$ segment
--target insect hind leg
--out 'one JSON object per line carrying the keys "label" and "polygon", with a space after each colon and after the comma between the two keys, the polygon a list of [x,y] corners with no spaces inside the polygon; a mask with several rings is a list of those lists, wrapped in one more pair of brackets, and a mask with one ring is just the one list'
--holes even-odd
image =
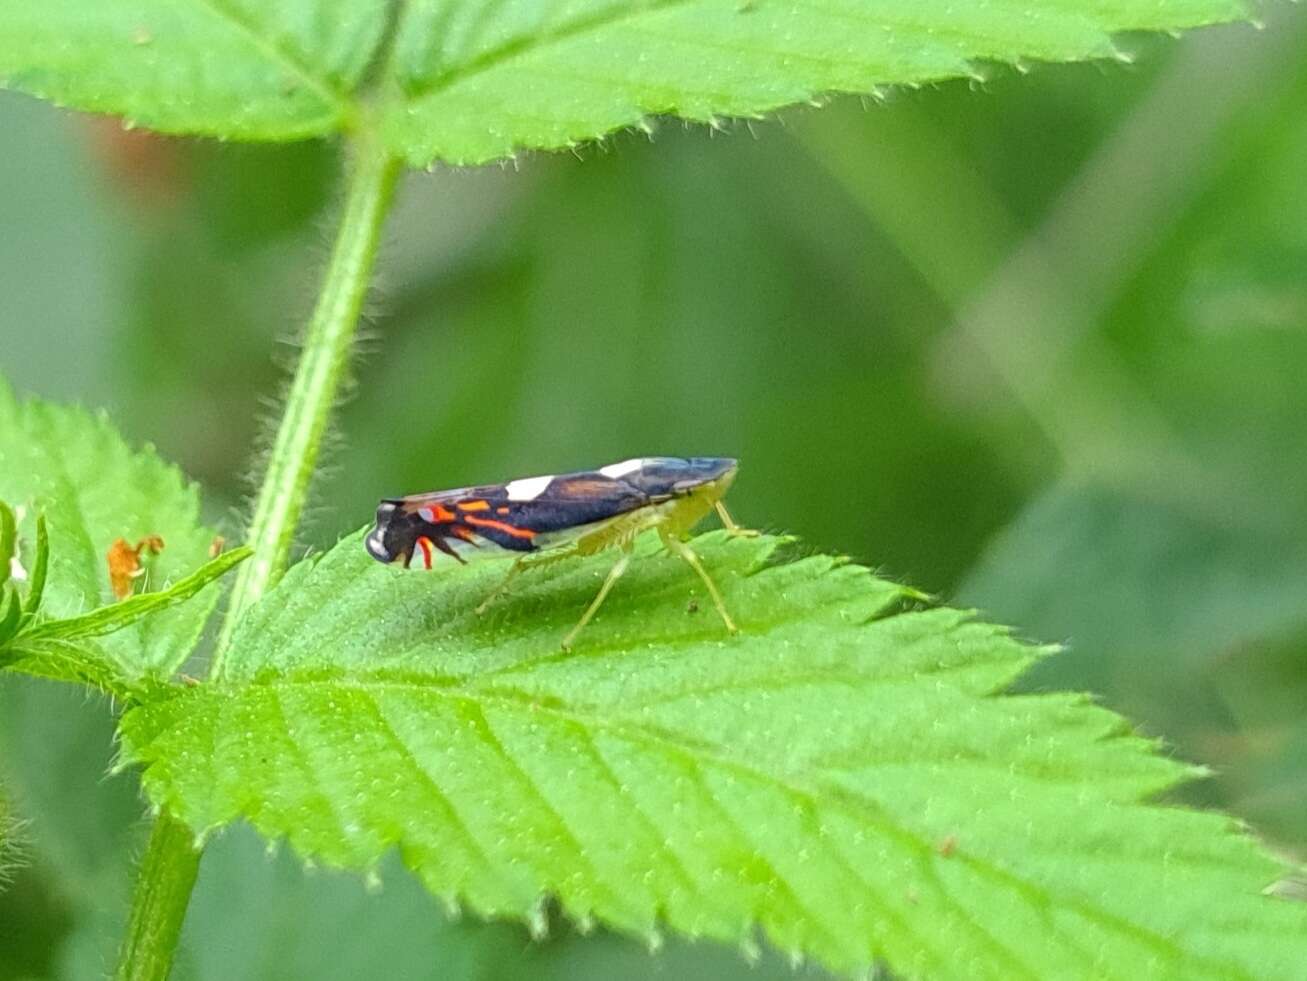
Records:
{"label": "insect hind leg", "polygon": [[756,537],[760,535],[759,531],[752,529],[745,528],[736,523],[722,501],[718,500],[714,505],[721,522],[729,535],[733,537]]}
{"label": "insect hind leg", "polygon": [[689,545],[669,534],[662,534],[662,541],[668,549],[689,564],[700,577],[707,589],[727,630],[732,634],[738,633],[738,628],[730,616],[720,593],[695,552]]}
{"label": "insect hind leg", "polygon": [[629,565],[631,558],[631,545],[623,545],[622,554],[610,570],[599,591],[576,624],[563,639],[561,646],[566,651],[570,650],[574,641],[581,631],[590,621],[602,604],[615,583],[624,573]]}

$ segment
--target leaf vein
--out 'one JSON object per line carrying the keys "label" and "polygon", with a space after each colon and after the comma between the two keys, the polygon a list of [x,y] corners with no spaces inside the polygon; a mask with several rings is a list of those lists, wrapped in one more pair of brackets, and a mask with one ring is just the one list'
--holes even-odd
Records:
{"label": "leaf vein", "polygon": [[629,905],[622,901],[620,894],[613,891],[589,857],[583,844],[575,835],[563,817],[550,803],[534,777],[509,753],[495,733],[492,724],[486,715],[482,704],[473,702],[473,707],[477,713],[477,727],[486,742],[517,777],[520,783],[535,799],[542,810],[551,818],[577,862],[590,870],[593,882],[620,908]]}
{"label": "leaf vein", "polygon": [[408,89],[406,93],[410,102],[431,97],[467,78],[487,72],[501,64],[555,43],[568,40],[620,23],[624,20],[637,18],[667,9],[690,4],[697,0],[654,0],[634,10],[619,4],[587,16],[576,18],[553,29],[510,40],[442,73]]}
{"label": "leaf vein", "polygon": [[349,105],[347,94],[335,88],[326,77],[319,76],[295,53],[262,32],[257,26],[223,0],[194,0],[200,5],[244,35],[257,49],[304,82],[342,116],[348,113]]}
{"label": "leaf vein", "polygon": [[[810,790],[779,774],[771,773],[739,760],[706,750],[704,746],[685,741],[677,734],[576,713],[541,705],[536,711],[549,713],[580,727],[590,726],[615,732],[628,738],[643,739],[661,751],[681,754],[696,768],[708,763],[734,770],[762,783],[773,785],[803,799],[812,807],[823,806]],[[823,805],[845,811],[857,820],[865,821],[924,856],[933,855],[934,847],[923,836],[891,820],[874,801],[858,793],[836,793]],[[1127,935],[1176,957],[1186,956],[1174,940],[1151,929],[1127,923],[1089,903],[1076,905],[1084,915],[1110,931]],[[1052,899],[1042,888],[986,860],[973,856],[967,859],[974,867],[1011,880],[1013,887],[1040,898],[1041,902],[1051,903]],[[480,706],[486,699],[504,701],[521,709],[520,700],[499,698],[482,692],[460,692],[397,682],[400,687],[413,688],[446,699],[471,702]],[[355,687],[348,682],[335,682],[348,687]],[[284,683],[297,684],[287,678]]]}
{"label": "leaf vein", "polygon": [[373,692],[365,691],[366,699],[376,716],[385,737],[420,776],[423,784],[429,790],[429,795],[444,815],[447,823],[464,842],[471,856],[482,864],[491,879],[500,878],[494,864],[467,824],[424,764],[416,755],[396,730],[387,715],[384,707]]}

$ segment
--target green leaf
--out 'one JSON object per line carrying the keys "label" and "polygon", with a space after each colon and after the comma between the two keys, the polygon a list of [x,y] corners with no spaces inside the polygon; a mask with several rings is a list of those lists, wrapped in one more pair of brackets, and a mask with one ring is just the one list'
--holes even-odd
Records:
{"label": "green leaf", "polygon": [[[707,122],[722,116],[752,116],[832,92],[868,93],[883,85],[912,84],[975,74],[977,61],[1070,60],[1117,57],[1111,34],[1127,30],[1175,30],[1247,16],[1238,0],[1115,0],[1111,3],[1030,4],[1007,0],[968,5],[935,0],[800,0],[580,0],[562,5],[528,1],[494,5],[482,0],[420,0],[390,5],[378,0],[151,0],[145,3],[123,0],[0,0],[0,75],[15,87],[76,108],[117,113],[158,130],[279,141],[331,133],[351,126],[367,100],[377,102],[390,147],[416,166],[434,159],[472,164],[510,155],[521,149],[565,147],[664,113]],[[367,92],[370,63],[384,61],[379,92]]]}
{"label": "green leaf", "polygon": [[[174,468],[160,461],[150,448],[134,452],[102,416],[34,401],[19,404],[0,380],[0,499],[23,505],[28,513],[20,543],[39,538],[40,530],[30,514],[40,512],[48,526],[49,564],[41,611],[52,619],[75,618],[116,602],[109,581],[106,553],[118,537],[133,542],[154,534],[163,537],[165,548],[145,563],[144,590],[154,592],[188,576],[207,561],[214,533],[200,524],[198,492]],[[165,676],[173,672],[193,649],[218,597],[217,588],[209,587],[190,603],[175,605],[102,639],[103,651],[124,677]],[[36,550],[20,549],[23,563],[31,566],[32,596],[43,571],[30,558]]]}
{"label": "green leaf", "polygon": [[24,639],[33,641],[49,639],[69,640],[106,635],[188,600],[253,553],[249,546],[242,546],[215,558],[190,575],[163,590],[135,595],[122,601],[101,607],[83,616],[46,621],[25,632]]}
{"label": "green leaf", "polygon": [[[165,590],[137,595],[123,601],[104,606],[80,617],[43,621],[19,634],[10,647],[0,650],[0,667],[9,667],[34,676],[89,684],[122,697],[141,694],[132,684],[123,682],[120,666],[90,639],[107,635],[190,599],[252,553],[250,548],[242,547],[215,559]],[[4,623],[0,620],[0,648],[4,639]]]}
{"label": "green leaf", "polygon": [[42,602],[48,567],[48,530],[43,515],[38,514],[35,523],[36,527],[34,553],[31,559],[32,568],[29,572],[17,561],[17,527],[14,513],[0,502],[0,522],[8,524],[3,536],[8,538],[6,547],[0,550],[7,553],[3,560],[6,576],[17,572],[28,579],[27,598],[21,597],[17,589],[0,580],[0,663],[3,662],[4,647],[25,626],[34,620]]}
{"label": "green leaf", "polygon": [[631,570],[569,655],[557,646],[614,558],[605,554],[533,572],[485,618],[472,612],[503,570],[494,563],[413,576],[374,563],[354,535],[318,561],[301,563],[241,621],[223,683],[185,689],[129,711],[122,722],[123,762],[143,763],[147,793],[203,834],[240,816],[314,861],[371,871],[392,846],[434,893],[483,915],[520,917],[540,928],[545,894],[582,924],[595,919],[652,939],[660,928],[747,945],[758,927],[777,948],[847,971],[883,961],[902,975],[1267,977],[1291,974],[1307,959],[1307,908],[1261,896],[1282,869],[1226,817],[1158,806],[1147,799],[1198,772],[1161,756],[1114,715],[1075,695],[1005,696],[998,693],[1042,653],[959,610],[903,610],[901,588],[827,556],[786,561],[777,539],[740,540],[713,533],[695,541],[743,631],[727,638],[691,572],[644,540]]}
{"label": "green leaf", "polygon": [[16,526],[14,513],[5,502],[0,501],[0,590],[6,585],[11,575],[11,564],[16,555]]}
{"label": "green leaf", "polygon": [[74,642],[54,638],[34,639],[20,637],[0,652],[0,667],[35,677],[87,685],[122,698],[130,698],[137,694],[137,687],[124,681],[118,664],[96,643],[86,640]]}
{"label": "green leaf", "polygon": [[1233,0],[1172,0],[1102,4],[1032,5],[1014,0],[965,5],[937,0],[842,0],[832,3],[780,0],[593,0],[555,5],[520,3],[501,10],[487,22],[484,3],[473,0],[413,0],[399,30],[391,65],[404,99],[391,107],[386,121],[391,144],[416,166],[433,159],[476,164],[525,149],[562,147],[640,122],[648,114],[670,114],[702,122],[725,116],[753,116],[829,92],[866,93],[886,84],[913,84],[975,74],[975,60],[1075,60],[1116,56],[1110,33],[1130,29],[1179,28],[1239,18],[1245,11]]}
{"label": "green leaf", "polygon": [[729,949],[706,950],[702,944],[671,943],[652,959],[644,949],[596,930],[585,936],[565,930],[545,943],[532,943],[520,927],[450,918],[413,877],[406,874],[396,854],[388,857],[369,884],[352,875],[305,869],[284,849],[272,855],[254,832],[241,823],[216,839],[205,848],[203,867],[188,912],[179,963],[184,976],[195,981],[228,981],[233,978],[329,979],[439,977],[440,981],[638,981],[696,981],[798,981],[826,976],[817,972],[797,972],[778,956],[749,964]]}
{"label": "green leaf", "polygon": [[[1276,533],[1230,526],[1227,521],[1189,513],[1175,505],[1124,491],[1061,481],[1034,499],[994,543],[960,590],[966,600],[1044,635],[1074,638],[1069,655],[1041,665],[1027,681],[1031,687],[1059,686],[1074,677],[1185,751],[1202,752],[1218,771],[1214,779],[1195,791],[1255,822],[1258,829],[1292,846],[1307,837],[1307,816],[1300,804],[1307,787],[1307,723],[1301,710],[1307,690],[1307,541],[1299,528]],[[1220,473],[1207,456],[1209,472]]]}
{"label": "green leaf", "polygon": [[22,615],[22,602],[15,590],[5,587],[0,587],[0,663],[3,663],[5,647],[17,633],[21,623]]}
{"label": "green leaf", "polygon": [[349,93],[357,87],[385,25],[384,0],[281,0],[267,3],[233,0],[0,0],[0,75],[11,87],[78,109],[124,115],[130,122],[165,132],[203,134],[245,139],[289,140],[335,132],[349,121],[353,108]]}
{"label": "green leaf", "polygon": [[35,522],[35,539],[33,553],[32,568],[28,571],[29,583],[27,596],[24,602],[23,609],[25,616],[34,617],[40,608],[44,598],[44,592],[48,574],[49,552],[49,542],[48,527],[43,513],[38,513]]}

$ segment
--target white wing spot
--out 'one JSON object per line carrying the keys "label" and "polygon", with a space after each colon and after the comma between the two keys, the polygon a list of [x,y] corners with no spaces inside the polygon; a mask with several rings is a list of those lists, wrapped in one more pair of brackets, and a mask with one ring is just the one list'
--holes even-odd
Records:
{"label": "white wing spot", "polygon": [[632,472],[640,470],[644,465],[644,458],[634,458],[622,462],[613,464],[600,468],[598,472],[604,476],[613,479],[618,479]]}
{"label": "white wing spot", "polygon": [[517,479],[504,486],[508,500],[523,501],[533,500],[539,496],[554,479],[554,474],[536,477]]}

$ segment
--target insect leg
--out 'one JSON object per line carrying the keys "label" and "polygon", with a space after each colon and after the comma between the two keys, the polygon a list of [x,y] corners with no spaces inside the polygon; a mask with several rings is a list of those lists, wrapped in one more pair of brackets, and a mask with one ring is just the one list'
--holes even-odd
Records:
{"label": "insect leg", "polygon": [[505,576],[495,588],[478,606],[475,611],[479,615],[483,615],[493,602],[505,593],[520,572],[569,557],[574,554],[574,549],[560,549],[544,555],[529,554],[520,556],[512,565]]}
{"label": "insect leg", "polygon": [[722,501],[715,501],[715,507],[724,527],[732,537],[756,537],[761,533],[756,530],[743,528],[735,522]]}
{"label": "insect leg", "polygon": [[505,576],[500,582],[474,610],[477,615],[483,615],[495,599],[504,593],[523,567],[523,558],[519,557],[513,563]]}
{"label": "insect leg", "polygon": [[723,600],[715,584],[702,565],[697,555],[690,546],[670,535],[663,535],[663,541],[667,548],[685,561],[693,568],[703,581],[728,631],[733,634],[739,631],[727,611]]}
{"label": "insect leg", "polygon": [[631,545],[623,545],[623,552],[608,574],[598,593],[587,608],[578,622],[564,638],[561,645],[564,650],[570,650],[573,642],[582,629],[586,626],[602,604],[611,589],[615,583],[627,569],[631,558]]}

